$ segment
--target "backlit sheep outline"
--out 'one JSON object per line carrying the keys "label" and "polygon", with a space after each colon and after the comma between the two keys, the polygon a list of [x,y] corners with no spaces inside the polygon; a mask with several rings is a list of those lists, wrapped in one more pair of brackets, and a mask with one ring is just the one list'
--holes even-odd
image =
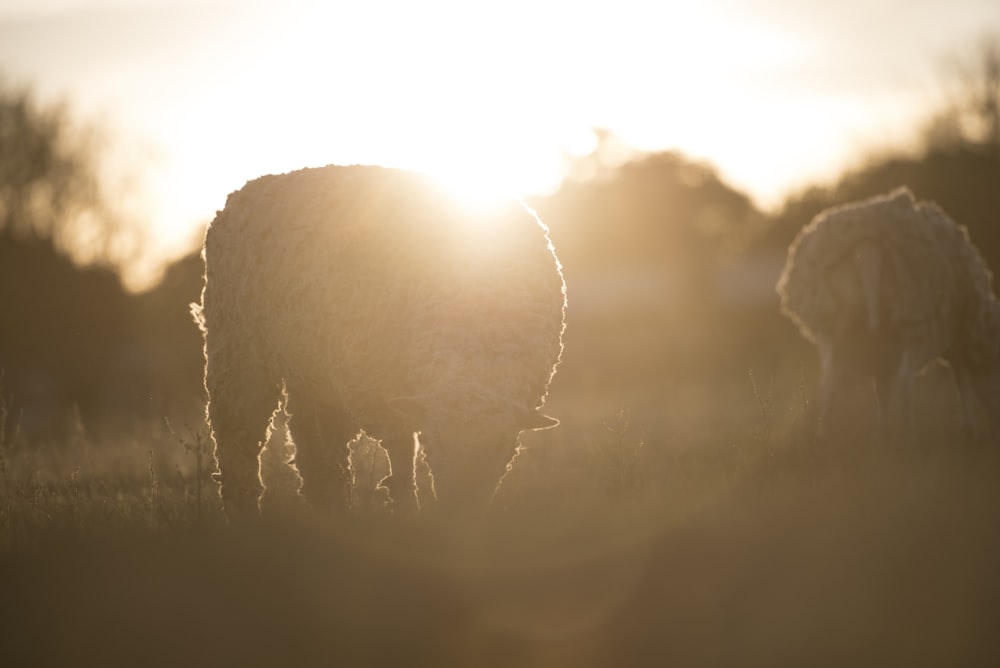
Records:
{"label": "backlit sheep outline", "polygon": [[992,274],[963,226],[957,225],[935,203],[917,202],[909,189],[902,187],[887,194],[825,210],[804,227],[790,246],[787,261],[777,286],[783,312],[797,324],[802,334],[819,348],[821,366],[817,433],[821,439],[829,435],[831,399],[850,367],[874,378],[881,425],[888,436],[904,440],[912,425],[912,388],[915,375],[939,358],[951,365],[960,396],[963,430],[975,437],[985,435],[976,416],[976,396],[981,401],[993,426],[1000,424],[1000,305],[992,289]]}
{"label": "backlit sheep outline", "polygon": [[398,508],[418,505],[414,469],[418,444],[426,454],[440,505],[475,506],[489,500],[520,450],[520,431],[552,427],[559,422],[539,412],[561,355],[566,297],[561,269],[545,227],[531,210],[516,200],[481,210],[458,202],[427,177],[413,172],[370,166],[329,166],[258,178],[231,195],[207,230],[203,255],[206,271],[201,303],[191,307],[205,339],[207,414],[215,444],[221,496],[229,518],[256,515],[263,490],[258,459],[279,403],[285,405],[304,497],[317,509],[348,506],[351,480],[348,443],[361,431],[380,440],[390,457],[391,473],[383,482]]}

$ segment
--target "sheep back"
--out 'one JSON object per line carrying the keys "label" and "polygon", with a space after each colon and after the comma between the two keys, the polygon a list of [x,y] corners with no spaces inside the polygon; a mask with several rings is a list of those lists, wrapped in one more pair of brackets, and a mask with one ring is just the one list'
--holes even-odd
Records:
{"label": "sheep back", "polygon": [[429,393],[456,407],[487,414],[502,412],[511,404],[533,409],[541,404],[561,353],[566,287],[544,225],[522,204],[513,200],[490,211],[465,208],[423,176],[408,171],[366,166],[328,166],[257,178],[232,195],[208,229],[205,246],[206,286],[203,295],[203,325],[226,345],[238,346],[271,372],[273,378],[338,403],[360,418],[377,417],[391,397]]}
{"label": "sheep back", "polygon": [[[789,248],[787,261],[777,286],[783,312],[797,324],[804,335],[813,342],[835,331],[845,316],[843,302],[831,287],[828,277],[839,267],[850,261],[855,250],[865,243],[876,243],[883,257],[883,269],[878,288],[879,302],[889,323],[901,332],[931,323],[954,319],[951,313],[961,310],[969,277],[958,257],[978,252],[970,245],[964,228],[957,226],[935,205],[916,202],[908,189],[902,188],[889,194],[829,209],[820,213],[801,230]],[[947,337],[951,333],[939,333],[938,337]]]}

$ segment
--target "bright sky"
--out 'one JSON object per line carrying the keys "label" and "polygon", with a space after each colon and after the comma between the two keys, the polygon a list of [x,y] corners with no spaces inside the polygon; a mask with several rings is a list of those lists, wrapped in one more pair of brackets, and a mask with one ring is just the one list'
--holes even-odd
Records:
{"label": "bright sky", "polygon": [[[461,0],[278,0],[247,2],[160,0],[0,0],[0,70],[15,81],[30,83],[45,97],[68,99],[82,117],[100,120],[115,133],[115,179],[142,186],[128,202],[156,231],[156,254],[175,254],[191,247],[193,235],[244,181],[262,174],[331,163],[379,163],[433,171],[469,189],[484,184],[513,192],[544,192],[559,183],[562,149],[586,145],[589,127],[607,127],[640,150],[677,149],[715,164],[727,180],[768,208],[795,187],[834,175],[869,149],[906,142],[918,122],[940,99],[946,59],[964,56],[983,36],[1000,34],[1000,2],[993,0],[717,0],[694,2],[643,0],[507,0],[498,3]],[[140,267],[132,281],[145,279]]]}

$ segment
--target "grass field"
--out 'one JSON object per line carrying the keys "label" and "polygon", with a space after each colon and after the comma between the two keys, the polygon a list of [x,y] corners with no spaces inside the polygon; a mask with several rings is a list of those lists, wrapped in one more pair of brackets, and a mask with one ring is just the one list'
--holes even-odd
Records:
{"label": "grass field", "polygon": [[356,514],[320,520],[294,496],[295,477],[280,465],[281,445],[272,445],[264,459],[268,493],[259,527],[226,527],[209,471],[212,465],[203,433],[154,425],[116,441],[99,442],[82,429],[65,443],[30,443],[8,436],[0,454],[0,664],[10,666],[347,666],[376,664],[482,666],[986,666],[1000,663],[1000,450],[956,443],[950,395],[933,374],[924,385],[920,436],[910,449],[890,449],[875,441],[863,399],[843,408],[850,415],[839,441],[817,452],[804,435],[808,403],[797,383],[747,374],[722,384],[674,384],[616,399],[554,390],[550,410],[564,419],[560,428],[525,436],[525,449],[489,516],[456,524],[431,512],[410,519],[392,518],[370,486],[379,474],[378,452],[363,442],[357,448]]}

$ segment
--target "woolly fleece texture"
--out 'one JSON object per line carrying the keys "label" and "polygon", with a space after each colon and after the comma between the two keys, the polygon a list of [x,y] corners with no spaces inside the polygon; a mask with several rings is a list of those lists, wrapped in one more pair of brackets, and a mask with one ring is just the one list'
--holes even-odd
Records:
{"label": "woolly fleece texture", "polygon": [[432,181],[416,173],[370,166],[331,166],[257,178],[232,195],[207,230],[204,253],[207,274],[201,304],[193,307],[205,335],[207,411],[214,437],[223,499],[230,516],[256,512],[261,490],[258,456],[283,391],[304,495],[317,507],[349,505],[350,471],[347,443],[362,430],[383,442],[394,471],[384,482],[397,504],[416,504],[413,471],[417,431],[431,467],[439,500],[457,501],[490,496],[518,451],[518,432],[557,423],[538,412],[562,352],[566,287],[545,227],[525,205],[513,200],[494,209],[473,210],[446,196]]}
{"label": "woolly fleece texture", "polygon": [[963,227],[954,223],[935,203],[917,202],[905,186],[885,195],[826,210],[802,229],[789,248],[787,263],[777,285],[782,311],[796,323],[803,335],[819,347],[822,370],[819,418],[820,435],[826,430],[830,398],[846,367],[855,367],[875,378],[883,427],[908,427],[912,379],[919,371],[941,357],[953,368],[961,395],[964,429],[977,432],[973,393],[978,395],[994,424],[1000,424],[1000,304],[992,291],[992,274]]}

